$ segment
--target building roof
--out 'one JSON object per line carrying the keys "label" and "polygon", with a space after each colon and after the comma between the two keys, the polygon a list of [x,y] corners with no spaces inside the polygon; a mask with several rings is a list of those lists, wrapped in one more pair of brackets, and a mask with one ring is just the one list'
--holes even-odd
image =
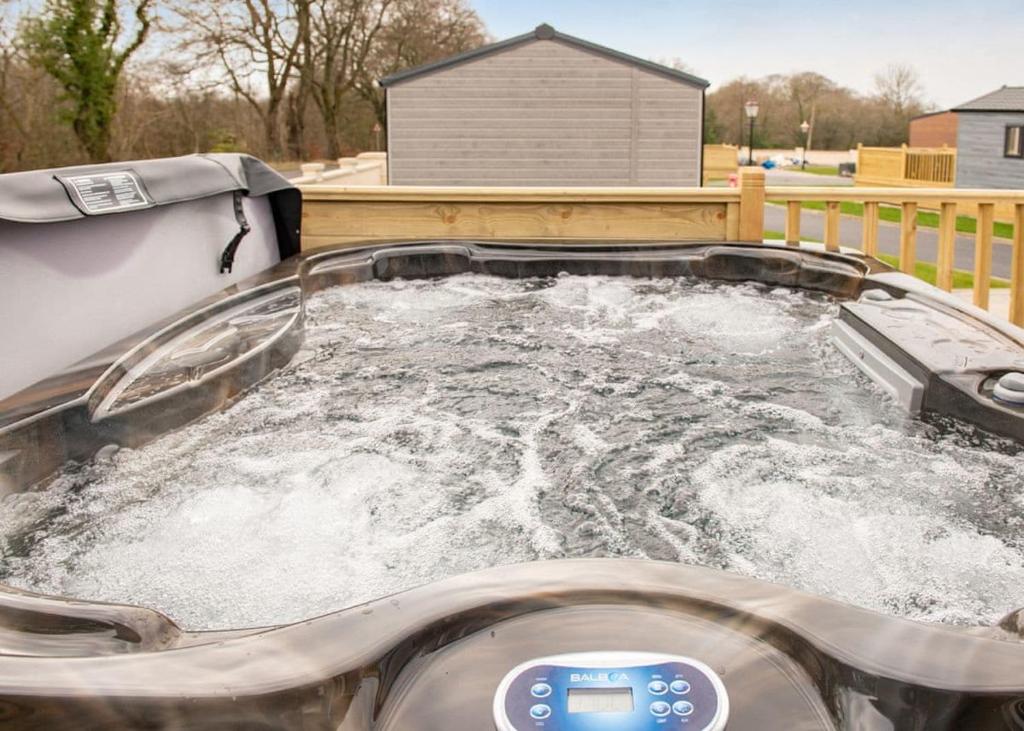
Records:
{"label": "building roof", "polygon": [[1024,86],[1004,86],[999,89],[953,108],[957,112],[1024,112]]}
{"label": "building roof", "polygon": [[631,64],[679,81],[704,88],[708,87],[710,82],[691,74],[633,56],[556,31],[551,25],[543,24],[538,26],[531,32],[478,48],[434,62],[401,71],[381,79],[379,83],[385,87],[446,68],[493,54],[515,46],[536,40],[556,40],[616,60]]}
{"label": "building roof", "polygon": [[955,113],[956,110],[938,110],[935,111],[924,113],[911,117],[909,121],[913,122],[917,120],[935,116]]}

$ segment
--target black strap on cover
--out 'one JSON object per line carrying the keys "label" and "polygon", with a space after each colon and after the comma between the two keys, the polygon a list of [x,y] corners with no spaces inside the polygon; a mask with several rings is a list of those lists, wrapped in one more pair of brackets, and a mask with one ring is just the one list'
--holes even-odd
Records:
{"label": "black strap on cover", "polygon": [[235,219],[239,225],[239,230],[229,242],[221,255],[220,264],[220,273],[231,273],[237,250],[242,240],[251,230],[251,228],[245,216],[242,203],[243,192],[239,190],[235,190],[233,196],[233,203]]}

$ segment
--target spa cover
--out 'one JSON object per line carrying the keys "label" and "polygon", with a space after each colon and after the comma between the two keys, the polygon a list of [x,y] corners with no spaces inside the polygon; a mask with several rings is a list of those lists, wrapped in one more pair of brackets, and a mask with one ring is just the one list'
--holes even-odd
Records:
{"label": "spa cover", "polygon": [[94,216],[117,214],[210,197],[238,190],[251,197],[270,196],[282,258],[298,253],[301,195],[287,180],[263,162],[245,154],[221,153],[137,161],[119,162],[22,172],[5,175],[0,178],[0,219],[20,223],[50,223]]}

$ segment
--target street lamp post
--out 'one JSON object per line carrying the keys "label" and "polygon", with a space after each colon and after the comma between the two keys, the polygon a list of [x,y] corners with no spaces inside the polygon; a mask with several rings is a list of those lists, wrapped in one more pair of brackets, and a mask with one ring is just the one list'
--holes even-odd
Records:
{"label": "street lamp post", "polygon": [[800,129],[804,136],[804,141],[801,168],[803,171],[806,167],[806,163],[808,139],[808,134],[810,130],[810,124],[805,120],[800,125]]}
{"label": "street lamp post", "polygon": [[745,103],[744,108],[746,115],[749,120],[749,154],[748,156],[749,164],[754,165],[753,150],[753,139],[755,120],[758,114],[759,106],[757,100],[750,100]]}

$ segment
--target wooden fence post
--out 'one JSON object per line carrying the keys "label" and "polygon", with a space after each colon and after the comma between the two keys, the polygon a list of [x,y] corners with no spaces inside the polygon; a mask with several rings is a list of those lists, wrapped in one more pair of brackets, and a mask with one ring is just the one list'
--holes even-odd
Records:
{"label": "wooden fence post", "polygon": [[956,233],[957,204],[953,202],[941,202],[938,249],[937,254],[937,277],[936,286],[946,291],[952,291]]}
{"label": "wooden fence post", "polygon": [[1009,319],[1013,324],[1024,327],[1024,203],[1015,204],[1013,221],[1014,225],[1011,272],[1011,285]]}
{"label": "wooden fence post", "polygon": [[973,303],[980,308],[987,310],[989,306],[989,292],[991,276],[993,234],[994,212],[994,203],[979,203],[977,207],[978,211],[976,234]]}
{"label": "wooden fence post", "polygon": [[841,206],[839,201],[828,201],[826,204],[826,220],[824,242],[826,250],[831,251],[840,251]]}
{"label": "wooden fence post", "polygon": [[765,174],[763,168],[756,166],[747,166],[740,169],[740,211],[739,234],[739,241],[763,243],[764,239]]}
{"label": "wooden fence post", "polygon": [[864,255],[873,257],[877,256],[877,247],[879,224],[879,203],[872,201],[864,202],[862,230],[862,250]]}
{"label": "wooden fence post", "polygon": [[908,274],[915,274],[916,257],[917,203],[913,202],[903,202],[901,212],[899,262],[899,270]]}
{"label": "wooden fence post", "polygon": [[800,242],[801,216],[801,203],[798,201],[789,201],[787,204],[787,212],[785,226],[785,239],[787,244],[793,246],[798,246]]}

